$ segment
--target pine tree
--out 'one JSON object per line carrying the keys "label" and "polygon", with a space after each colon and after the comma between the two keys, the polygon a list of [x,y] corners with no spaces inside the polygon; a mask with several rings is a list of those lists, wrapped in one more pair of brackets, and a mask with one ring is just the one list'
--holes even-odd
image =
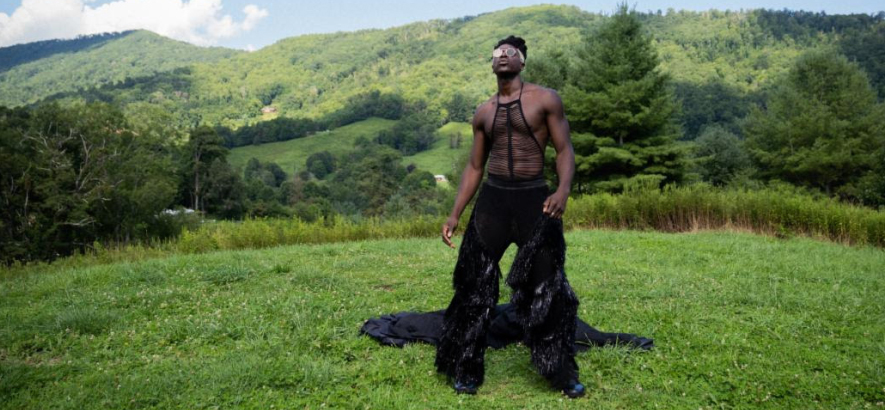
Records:
{"label": "pine tree", "polygon": [[686,164],[686,150],[676,143],[678,128],[673,120],[676,109],[672,93],[668,86],[669,77],[658,69],[659,62],[650,37],[645,35],[636,12],[621,4],[616,14],[595,33],[588,36],[578,54],[579,59],[570,73],[563,92],[563,99],[573,131],[572,137],[576,156],[576,180],[579,192],[587,188],[591,190],[619,191],[629,182],[648,181],[655,184],[681,181]]}
{"label": "pine tree", "polygon": [[862,70],[843,56],[827,51],[813,51],[798,59],[784,79],[777,84],[764,108],[757,107],[752,110],[745,125],[748,149],[760,168],[760,176],[764,179],[778,179],[848,198],[863,197],[856,186],[862,177],[867,176],[862,185],[869,185],[878,169],[885,144],[885,107],[876,102],[876,94]]}

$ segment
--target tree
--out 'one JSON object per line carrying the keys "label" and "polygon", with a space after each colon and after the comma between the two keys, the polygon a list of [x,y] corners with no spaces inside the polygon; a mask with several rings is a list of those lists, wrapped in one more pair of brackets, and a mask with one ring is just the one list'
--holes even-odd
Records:
{"label": "tree", "polygon": [[680,116],[684,131],[684,139],[692,140],[699,136],[705,127],[715,124],[733,133],[740,133],[739,121],[746,115],[750,104],[749,98],[743,95],[733,87],[720,80],[709,80],[704,84],[696,84],[685,82],[677,84],[676,91],[677,98],[682,104],[682,112]]}
{"label": "tree", "polygon": [[739,173],[750,167],[750,159],[742,145],[742,141],[735,135],[723,127],[719,126],[708,126],[695,141],[696,146],[695,157],[695,164],[703,180],[719,186],[726,185]]}
{"label": "tree", "polygon": [[185,148],[185,165],[184,170],[185,182],[183,186],[187,188],[191,208],[195,210],[206,211],[206,205],[203,197],[208,189],[206,182],[210,166],[215,159],[225,160],[228,150],[223,146],[224,142],[214,129],[207,126],[200,126],[192,131],[188,142]]}
{"label": "tree", "polygon": [[385,202],[396,192],[407,173],[404,167],[399,163],[402,157],[399,152],[388,147],[364,140],[358,140],[355,149],[342,162],[341,167],[334,177],[334,183],[330,188],[332,197],[339,212],[347,214],[358,212],[368,216],[378,215],[382,214]]}
{"label": "tree", "polygon": [[375,140],[380,144],[389,146],[398,150],[404,155],[412,155],[416,153],[430,149],[436,141],[436,132],[437,124],[431,115],[425,112],[416,112],[403,118],[389,130],[380,131]]}
{"label": "tree", "polygon": [[209,165],[204,180],[204,196],[202,202],[205,212],[227,219],[237,219],[243,216],[244,188],[243,183],[239,176],[226,161],[224,157],[215,157]]}
{"label": "tree", "polygon": [[450,100],[445,103],[444,107],[447,113],[446,118],[446,122],[469,122],[476,107],[462,92],[455,92]]}
{"label": "tree", "polygon": [[650,37],[644,34],[637,13],[621,3],[616,14],[596,32],[586,37],[583,47],[578,50],[579,59],[569,73],[563,91],[563,99],[574,134],[573,140],[576,156],[576,181],[579,192],[585,187],[594,190],[619,191],[632,180],[645,180],[660,183],[681,181],[686,166],[685,149],[675,142],[679,132],[674,120],[676,109],[671,91],[668,86],[669,77],[659,70],[659,62]]}
{"label": "tree", "polygon": [[322,151],[310,155],[306,160],[306,168],[316,178],[321,180],[336,170],[336,162],[334,157],[329,151]]}
{"label": "tree", "polygon": [[857,198],[857,182],[866,175],[876,171],[885,140],[885,110],[876,101],[876,95],[862,70],[843,56],[825,50],[809,52],[798,59],[788,73],[775,87],[765,105],[753,108],[745,124],[745,133],[749,150],[760,169],[760,176],[765,179],[780,179],[799,185],[817,188],[829,194],[835,194],[845,198]]}
{"label": "tree", "polygon": [[144,135],[135,135],[120,110],[105,104],[89,104],[62,107],[53,103],[30,109],[0,110],[0,204],[0,252],[3,262],[53,259],[58,256],[88,249],[95,241],[110,240],[120,242],[148,238],[157,224],[157,214],[173,202],[177,178],[171,167],[170,147],[156,134],[146,129]]}

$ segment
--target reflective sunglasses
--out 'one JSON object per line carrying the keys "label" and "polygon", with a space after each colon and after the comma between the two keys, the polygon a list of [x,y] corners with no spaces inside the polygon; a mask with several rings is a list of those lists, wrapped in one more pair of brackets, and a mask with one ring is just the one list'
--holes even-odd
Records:
{"label": "reflective sunglasses", "polygon": [[520,57],[520,62],[524,62],[525,58],[520,50],[514,48],[510,48],[504,49],[498,48],[493,51],[493,58],[501,58],[506,54],[507,57],[513,57],[518,53]]}

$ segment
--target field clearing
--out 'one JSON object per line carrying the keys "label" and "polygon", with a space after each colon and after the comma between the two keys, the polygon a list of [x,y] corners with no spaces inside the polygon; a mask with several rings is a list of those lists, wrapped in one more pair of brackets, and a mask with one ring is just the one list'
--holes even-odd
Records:
{"label": "field clearing", "polygon": [[[443,175],[453,171],[453,167],[460,163],[467,163],[459,161],[465,160],[469,154],[473,139],[471,124],[465,123],[456,123],[452,122],[444,125],[437,131],[439,137],[431,149],[416,154],[411,156],[404,157],[402,163],[405,165],[414,164],[420,169],[429,171],[436,175]],[[461,145],[457,148],[450,148],[450,137],[461,135]],[[457,187],[458,181],[454,181],[454,186]],[[459,174],[461,169],[457,169]]]}
{"label": "field clearing", "polygon": [[[0,283],[0,408],[385,408],[674,408],[864,408],[885,402],[885,304],[882,300],[885,251],[869,247],[851,247],[805,239],[782,239],[724,232],[673,234],[629,231],[577,230],[569,232],[568,276],[581,301],[580,318],[602,330],[634,333],[655,339],[657,350],[641,353],[619,348],[592,349],[577,356],[589,396],[572,402],[551,391],[531,367],[526,347],[519,345],[487,353],[487,381],[476,397],[456,396],[433,368],[434,347],[419,344],[402,349],[384,347],[356,333],[364,319],[403,310],[428,311],[445,307],[451,296],[451,270],[457,254],[434,239],[399,239],[294,246],[169,257],[139,262],[45,271],[6,277]],[[505,272],[514,253],[511,248],[501,264]],[[502,302],[510,296],[502,283]]]}
{"label": "field clearing", "polygon": [[[374,138],[379,132],[392,128],[397,121],[378,118],[372,118],[351,124],[332,130],[293,140],[241,147],[232,149],[227,160],[235,167],[244,168],[250,158],[256,158],[263,162],[274,162],[281,166],[284,171],[291,175],[295,169],[304,170],[307,157],[316,152],[328,151],[338,156],[353,149],[353,144],[359,137]],[[435,174],[445,174],[452,171],[452,164],[457,163],[459,158],[468,156],[472,140],[471,126],[466,123],[447,123],[438,130],[439,137],[431,149],[402,159],[402,165],[414,164],[420,169],[429,171]],[[455,149],[449,148],[449,136],[462,134],[461,148]]]}
{"label": "field clearing", "polygon": [[231,150],[228,159],[229,163],[235,167],[244,168],[248,161],[253,157],[258,159],[262,162],[276,162],[290,177],[295,169],[304,170],[307,157],[316,152],[328,151],[336,155],[352,150],[354,143],[358,138],[363,137],[370,139],[381,131],[390,129],[397,121],[380,118],[371,118],[366,120],[358,122],[298,139],[235,148]]}

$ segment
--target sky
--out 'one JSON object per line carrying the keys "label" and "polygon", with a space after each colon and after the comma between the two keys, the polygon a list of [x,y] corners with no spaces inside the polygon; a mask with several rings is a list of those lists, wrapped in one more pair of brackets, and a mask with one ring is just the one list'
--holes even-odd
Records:
{"label": "sky", "polygon": [[[435,19],[448,19],[490,12],[516,6],[525,6],[544,2],[536,0],[443,0],[421,1],[392,0],[181,0],[0,0],[0,47],[55,38],[73,38],[80,35],[139,29],[147,29],[162,35],[202,46],[220,46],[249,50],[259,49],[284,38],[306,34],[394,27],[414,22]],[[633,0],[628,3],[639,11],[665,11],[669,8],[699,11],[712,9],[733,10],[762,8],[801,10],[839,14],[859,13],[874,14],[885,10],[885,4],[880,0],[845,0],[841,1],[805,0]],[[574,4],[585,11],[611,13],[620,0],[567,0],[561,4]]]}

